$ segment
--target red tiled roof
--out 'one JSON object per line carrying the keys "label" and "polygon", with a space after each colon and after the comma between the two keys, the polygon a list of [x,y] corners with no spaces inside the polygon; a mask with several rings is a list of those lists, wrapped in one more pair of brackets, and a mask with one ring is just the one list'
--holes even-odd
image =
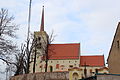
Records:
{"label": "red tiled roof", "polygon": [[49,57],[47,58],[52,59],[78,59],[79,57],[80,52],[79,54],[80,47],[80,43],[76,43],[74,44],[50,44],[48,48],[48,55]]}
{"label": "red tiled roof", "polygon": [[102,55],[98,56],[80,56],[80,66],[84,66],[86,63],[86,66],[104,66],[104,56]]}

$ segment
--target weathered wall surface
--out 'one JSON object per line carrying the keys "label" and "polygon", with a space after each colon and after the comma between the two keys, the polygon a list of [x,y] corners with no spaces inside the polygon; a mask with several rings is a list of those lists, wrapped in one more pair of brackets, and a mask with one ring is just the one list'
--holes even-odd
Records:
{"label": "weathered wall surface", "polygon": [[52,72],[49,72],[45,73],[36,73],[32,74],[34,73],[21,75],[11,77],[11,79],[9,80],[69,80],[69,72],[54,72],[50,73]]}
{"label": "weathered wall surface", "polygon": [[96,76],[88,77],[90,78],[80,79],[81,80],[120,80],[120,75],[116,74],[97,74]]}
{"label": "weathered wall surface", "polygon": [[120,56],[120,23],[119,23],[117,28],[116,31],[112,44],[109,54],[108,59],[108,61],[109,73],[114,74],[120,74],[120,60],[119,62]]}
{"label": "weathered wall surface", "polygon": [[120,80],[120,75],[97,75],[97,80]]}

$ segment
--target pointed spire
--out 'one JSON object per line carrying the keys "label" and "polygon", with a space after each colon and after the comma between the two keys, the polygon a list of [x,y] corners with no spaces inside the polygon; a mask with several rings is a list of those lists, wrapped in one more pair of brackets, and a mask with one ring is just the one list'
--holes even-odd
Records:
{"label": "pointed spire", "polygon": [[44,5],[43,7],[42,13],[41,24],[40,31],[44,31]]}

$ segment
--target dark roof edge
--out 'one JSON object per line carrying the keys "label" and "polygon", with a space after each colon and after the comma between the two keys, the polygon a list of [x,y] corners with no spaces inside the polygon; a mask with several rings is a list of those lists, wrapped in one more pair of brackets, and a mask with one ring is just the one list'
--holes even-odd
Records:
{"label": "dark roof edge", "polygon": [[105,56],[103,55],[80,55],[83,56]]}
{"label": "dark roof edge", "polygon": [[67,44],[65,45],[70,44],[81,44],[79,43],[51,43],[53,44],[60,45],[64,45]]}
{"label": "dark roof edge", "polygon": [[117,34],[120,23],[119,21],[116,29],[115,34],[113,38],[112,44],[110,48],[109,54],[107,59],[107,63],[111,52],[111,50],[113,45],[114,39],[115,41],[116,34]]}

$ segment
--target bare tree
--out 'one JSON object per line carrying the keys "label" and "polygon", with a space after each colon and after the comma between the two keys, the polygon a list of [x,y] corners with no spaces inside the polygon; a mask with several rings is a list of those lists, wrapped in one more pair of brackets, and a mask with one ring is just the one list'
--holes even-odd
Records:
{"label": "bare tree", "polygon": [[[16,63],[20,64],[19,65],[18,67],[17,65],[17,69],[16,72],[18,69],[18,73],[16,75],[20,74],[19,73],[19,69],[20,71],[23,70],[25,71],[23,72],[27,74],[28,72],[29,74],[30,61],[30,57],[32,50],[32,45],[30,48],[30,43],[31,45],[30,40],[30,36],[29,38],[30,32],[30,27],[31,13],[31,6],[32,0],[29,0],[29,10],[28,14],[29,12],[28,19],[28,26],[27,39],[24,49],[21,49],[21,51],[20,55],[17,55],[18,59]],[[19,62],[21,61],[24,63]],[[22,55],[22,59],[21,57]],[[21,67],[22,65],[22,69]]]}
{"label": "bare tree", "polygon": [[56,36],[55,34],[54,36],[54,32],[53,30],[49,37],[47,45],[45,51],[45,56],[44,54],[45,58],[46,65],[45,68],[45,72],[47,72],[48,63],[49,57],[48,53],[49,47],[48,49],[50,43],[51,44],[54,40]]}
{"label": "bare tree", "polygon": [[30,30],[30,26],[31,14],[31,8],[32,0],[30,0],[29,5],[29,9],[28,22],[28,33],[27,38],[26,51],[26,57],[27,55],[26,59],[27,57],[26,65],[26,69],[25,73],[29,73],[30,61],[30,59],[31,51],[29,46],[30,42],[30,36],[29,38]]}
{"label": "bare tree", "polygon": [[8,65],[10,62],[10,55],[13,55],[13,53],[16,53],[17,49],[15,45],[15,43],[14,45],[11,39],[14,38],[16,38],[15,31],[18,30],[18,26],[15,24],[14,23],[14,17],[13,16],[9,16],[8,10],[6,9],[1,8],[0,13],[0,59],[7,63]]}
{"label": "bare tree", "polygon": [[16,58],[15,63],[15,68],[16,66],[15,74],[13,75],[17,75],[25,73],[24,72],[24,60],[25,52],[24,54],[25,46],[26,45],[21,45],[21,49],[19,54],[18,52],[15,56],[15,60]]}

